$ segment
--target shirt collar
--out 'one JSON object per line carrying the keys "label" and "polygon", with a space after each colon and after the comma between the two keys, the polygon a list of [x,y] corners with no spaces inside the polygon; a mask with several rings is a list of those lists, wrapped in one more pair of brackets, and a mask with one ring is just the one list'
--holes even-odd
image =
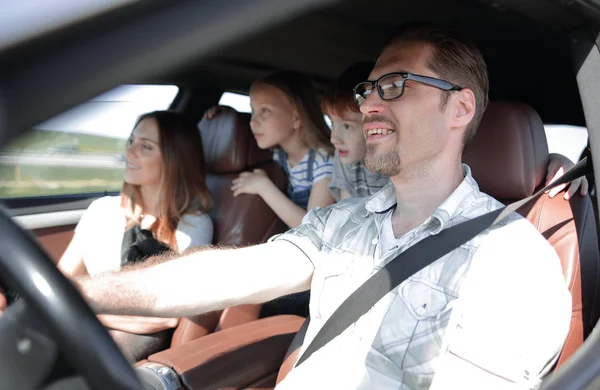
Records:
{"label": "shirt collar", "polygon": [[396,195],[396,191],[394,186],[391,182],[386,184],[383,188],[368,198],[365,207],[368,212],[371,213],[381,214],[386,212],[395,207],[397,202]]}
{"label": "shirt collar", "polygon": [[[457,188],[453,191],[421,226],[419,229],[430,229],[433,236],[448,227],[450,220],[466,206],[464,200],[479,192],[478,185],[472,176],[470,167],[466,164],[462,164],[463,174],[464,178]],[[365,206],[368,213],[379,214],[386,214],[396,206],[397,201],[395,188],[391,182],[367,199]]]}

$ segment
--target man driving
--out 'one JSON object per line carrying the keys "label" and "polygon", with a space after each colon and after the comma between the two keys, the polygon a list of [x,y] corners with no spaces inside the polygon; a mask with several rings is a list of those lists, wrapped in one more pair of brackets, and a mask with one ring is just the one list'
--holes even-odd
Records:
{"label": "man driving", "polygon": [[[310,321],[303,348],[307,346],[338,306],[378,269],[416,243],[447,228],[499,208],[502,204],[479,190],[468,167],[460,162],[464,146],[475,134],[488,101],[488,76],[484,59],[473,43],[447,30],[412,25],[399,30],[385,47],[368,79],[355,87],[355,97],[363,116],[363,130],[367,146],[366,166],[373,172],[390,177],[391,183],[369,198],[353,198],[308,213],[299,227],[272,238],[268,243],[244,248],[203,250],[177,259],[156,259],[115,274],[79,279],[79,287],[99,313],[175,317],[188,316],[248,303],[263,302],[311,288]],[[555,361],[567,335],[571,314],[571,301],[556,252],[527,220],[515,214],[502,224],[487,230],[410,277],[379,301],[361,318],[292,371],[277,389],[335,388],[346,389],[532,389]]]}

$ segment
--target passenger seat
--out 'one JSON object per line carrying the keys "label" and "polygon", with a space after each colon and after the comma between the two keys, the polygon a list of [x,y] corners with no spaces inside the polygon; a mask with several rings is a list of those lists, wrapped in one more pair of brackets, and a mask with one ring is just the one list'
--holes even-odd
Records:
{"label": "passenger seat", "polygon": [[[242,246],[263,243],[271,236],[287,229],[283,223],[258,195],[242,195],[234,198],[230,189],[232,180],[242,172],[259,168],[265,170],[273,182],[284,192],[286,186],[286,178],[282,168],[273,160],[271,151],[259,149],[249,127],[250,118],[248,114],[233,112],[222,112],[211,120],[204,119],[198,124],[202,137],[207,173],[207,184],[215,205],[211,213],[214,224],[214,244],[226,246]],[[174,333],[171,346],[174,347],[221,329],[227,328],[257,319],[262,305],[244,305],[190,318],[183,318]]]}

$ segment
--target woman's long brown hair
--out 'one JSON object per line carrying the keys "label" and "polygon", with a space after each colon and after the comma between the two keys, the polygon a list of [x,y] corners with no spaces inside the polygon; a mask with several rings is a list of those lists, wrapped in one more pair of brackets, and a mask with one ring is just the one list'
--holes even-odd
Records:
{"label": "woman's long brown hair", "polygon": [[[181,114],[170,111],[155,111],[143,115],[138,118],[134,128],[144,119],[154,119],[158,126],[159,142],[162,158],[162,175],[156,220],[150,228],[156,239],[168,245],[174,250],[178,250],[175,235],[178,223],[185,214],[192,213],[206,213],[211,210],[213,204],[206,183],[206,174],[202,142],[198,128]],[[142,211],[141,206],[141,194],[139,186],[124,182],[121,194],[121,206],[125,209],[127,218],[126,229],[140,223]]]}

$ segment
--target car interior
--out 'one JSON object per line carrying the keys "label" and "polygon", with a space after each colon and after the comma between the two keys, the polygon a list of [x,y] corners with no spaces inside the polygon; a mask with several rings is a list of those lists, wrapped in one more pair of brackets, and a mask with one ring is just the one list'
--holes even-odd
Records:
{"label": "car interior", "polygon": [[[205,110],[217,104],[225,91],[247,95],[252,81],[274,70],[287,69],[308,73],[319,93],[348,66],[360,61],[376,59],[390,33],[399,23],[428,22],[463,32],[473,39],[484,55],[490,74],[490,102],[476,136],[462,154],[481,190],[506,204],[528,197],[544,186],[550,153],[544,128],[547,123],[587,127],[589,136],[588,158],[600,148],[600,77],[600,2],[596,0],[525,0],[518,2],[507,0],[370,0],[301,0],[290,2],[255,0],[221,2],[214,0],[168,2],[132,0],[118,5],[91,6],[45,19],[31,8],[12,15],[40,19],[34,27],[10,30],[0,42],[0,146],[4,146],[39,123],[121,84],[176,84],[180,90],[170,107],[198,123],[208,172],[207,181],[215,206],[211,213],[215,228],[214,245],[237,246],[262,243],[287,228],[258,196],[232,197],[230,183],[239,173],[260,167],[281,190],[286,186],[286,176],[269,151],[259,149],[251,133],[248,113],[224,111],[211,120],[202,119]],[[0,388],[80,389],[273,389],[293,367],[299,354],[307,324],[304,317],[263,311],[262,305],[243,305],[180,320],[169,348],[137,362],[127,362],[82,298],[54,267],[71,239],[82,211],[103,193],[1,199],[0,286],[24,298],[12,303],[0,322]],[[600,389],[600,335],[595,328],[600,316],[600,261],[597,193],[592,184],[587,196],[575,195],[569,200],[543,195],[520,212],[538,229],[559,255],[573,303],[570,331],[554,370],[544,378],[541,389]],[[593,184],[600,160],[592,160],[594,171],[587,177]],[[17,341],[25,339],[32,343],[25,353]]]}

